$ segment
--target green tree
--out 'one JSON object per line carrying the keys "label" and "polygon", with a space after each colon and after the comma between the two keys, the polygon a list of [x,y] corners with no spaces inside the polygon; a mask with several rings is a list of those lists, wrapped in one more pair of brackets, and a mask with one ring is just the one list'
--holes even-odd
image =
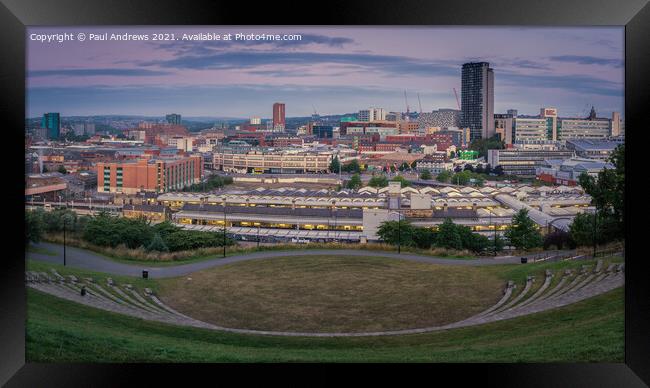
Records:
{"label": "green tree", "polygon": [[505,237],[509,240],[510,244],[518,249],[529,249],[541,246],[542,244],[542,237],[534,221],[529,217],[527,209],[521,209],[513,216],[511,226],[505,233]]}
{"label": "green tree", "polygon": [[402,172],[409,169],[410,167],[410,166],[407,162],[403,162],[399,167],[398,169]]}
{"label": "green tree", "polygon": [[353,175],[347,183],[346,187],[350,189],[356,190],[360,188],[362,186],[362,182],[359,174],[358,173]]}
{"label": "green tree", "polygon": [[569,227],[569,233],[572,240],[579,246],[588,246],[593,244],[595,235],[597,240],[601,234],[599,233],[594,234],[594,214],[584,213],[576,215]]}
{"label": "green tree", "polygon": [[499,135],[498,134],[486,139],[479,139],[473,140],[470,144],[469,149],[471,150],[478,151],[478,158],[482,157],[487,158],[487,151],[491,149],[505,149],[505,142],[501,140]]}
{"label": "green tree", "polygon": [[410,222],[406,220],[401,220],[399,221],[386,221],[381,224],[377,230],[377,234],[380,238],[380,239],[388,244],[395,245],[399,244],[402,246],[413,246],[415,245],[413,240],[414,228]]}
{"label": "green tree", "polygon": [[398,175],[391,179],[391,181],[398,182],[400,182],[400,187],[407,187],[411,185],[411,182],[402,176],[400,175]]}
{"label": "green tree", "polygon": [[379,188],[385,187],[388,186],[388,180],[386,176],[382,174],[380,175],[376,175],[372,177],[369,181],[368,185],[372,187]]}
{"label": "green tree", "polygon": [[349,163],[345,165],[342,167],[342,171],[344,171],[350,173],[360,173],[361,171],[361,167],[358,160],[354,159]]}
{"label": "green tree", "polygon": [[445,182],[449,182],[453,174],[451,171],[447,171],[447,170],[439,173],[436,178],[437,181],[445,183]]}
{"label": "green tree", "polygon": [[413,235],[413,242],[415,246],[421,249],[429,249],[433,245],[435,245],[436,237],[436,233],[429,228],[425,227],[414,227],[412,237]]}
{"label": "green tree", "polygon": [[427,169],[423,169],[420,174],[419,178],[422,180],[431,180],[432,178],[431,172]]}
{"label": "green tree", "polygon": [[335,173],[340,171],[341,165],[338,156],[334,156],[334,157],[331,162],[329,167],[330,171]]}
{"label": "green tree", "polygon": [[42,215],[42,210],[38,211],[25,211],[25,240],[28,245],[30,242],[37,243],[41,241],[44,230]]}
{"label": "green tree", "polygon": [[151,242],[147,247],[147,251],[166,252],[170,251],[169,250],[169,249],[160,235],[160,234],[156,233],[153,238]]}
{"label": "green tree", "polygon": [[459,250],[463,248],[463,243],[460,232],[456,226],[450,218],[446,218],[444,222],[440,226],[437,233],[436,238],[436,245],[441,247]]}
{"label": "green tree", "polygon": [[61,165],[59,166],[57,171],[62,174],[67,174],[67,171],[63,165]]}
{"label": "green tree", "polygon": [[614,168],[606,168],[599,172],[597,178],[588,175],[584,173],[579,177],[579,182],[582,187],[592,198],[592,204],[596,206],[598,215],[597,220],[600,231],[604,236],[606,241],[610,241],[624,238],[625,186],[625,150],[624,145],[619,145],[612,154],[609,160],[614,166]]}

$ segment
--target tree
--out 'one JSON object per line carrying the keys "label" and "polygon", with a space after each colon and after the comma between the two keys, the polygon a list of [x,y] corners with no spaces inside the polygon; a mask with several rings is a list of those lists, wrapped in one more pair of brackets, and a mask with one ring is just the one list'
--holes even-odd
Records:
{"label": "tree", "polygon": [[422,180],[431,180],[432,178],[431,172],[427,169],[423,169],[420,174],[419,178]]}
{"label": "tree", "polygon": [[351,173],[360,173],[361,171],[361,167],[358,160],[355,159],[346,165],[345,164],[342,168],[342,172],[343,171]]}
{"label": "tree", "polygon": [[563,249],[565,246],[572,249],[575,248],[576,244],[571,237],[570,233],[562,231],[555,231],[557,232],[550,233],[545,236],[543,244],[544,249],[549,249],[551,246],[555,246],[559,250]]}
{"label": "tree", "polygon": [[[582,213],[576,215],[569,227],[569,234],[574,243],[579,246],[588,246],[593,244],[594,240],[594,214]],[[597,240],[601,233],[596,233]]]}
{"label": "tree", "polygon": [[43,210],[37,211],[25,211],[25,240],[28,245],[31,242],[36,243],[40,242],[44,231],[44,228],[42,216]]}
{"label": "tree", "polygon": [[470,164],[469,163],[464,166],[463,170],[466,171],[474,172],[474,167]]}
{"label": "tree", "polygon": [[484,171],[484,173],[488,175],[492,173],[493,172],[491,167],[490,164],[486,164]]}
{"label": "tree", "polygon": [[163,252],[167,252],[170,250],[169,249],[160,235],[160,234],[156,233],[153,238],[151,242],[147,247],[146,250],[149,251]]}
{"label": "tree", "polygon": [[504,172],[502,166],[499,165],[495,167],[492,172],[496,175],[499,176],[505,175],[504,174]]}
{"label": "tree", "polygon": [[478,174],[482,174],[484,173],[484,169],[482,165],[479,164],[474,170],[474,172]]}
{"label": "tree", "polygon": [[358,189],[362,186],[362,182],[359,174],[357,173],[358,174],[354,174],[348,182],[347,184],[347,188],[355,190]]}
{"label": "tree", "polygon": [[469,149],[472,150],[478,151],[478,157],[487,157],[487,151],[490,149],[505,149],[505,143],[501,140],[499,135],[497,134],[490,138],[484,139],[477,139],[473,140],[470,144]]}
{"label": "tree", "polygon": [[403,162],[399,167],[399,171],[403,172],[404,171],[409,169],[410,167],[410,166],[407,162]]}
{"label": "tree", "polygon": [[447,182],[451,179],[452,175],[452,172],[446,170],[441,172],[437,175],[436,180],[440,182]]}
{"label": "tree", "polygon": [[449,156],[450,159],[453,159],[455,157],[455,153],[454,151],[450,151]]}
{"label": "tree", "polygon": [[441,247],[455,249],[459,250],[463,248],[463,244],[460,233],[451,219],[452,218],[446,218],[444,222],[440,226],[437,233],[436,238],[436,245]]}
{"label": "tree", "polygon": [[67,174],[67,171],[63,165],[61,165],[59,166],[57,171],[62,174]]}
{"label": "tree", "polygon": [[609,161],[614,165],[614,168],[606,168],[599,172],[597,178],[588,175],[584,173],[579,177],[579,182],[581,186],[592,198],[592,204],[595,205],[598,213],[597,221],[599,225],[600,232],[603,236],[605,241],[610,241],[624,238],[624,215],[625,209],[624,205],[625,189],[625,150],[624,145],[619,145],[614,151],[610,157]]}
{"label": "tree", "polygon": [[385,187],[388,186],[388,180],[386,176],[382,174],[383,175],[377,175],[372,177],[369,181],[368,185],[372,187],[379,188]]}
{"label": "tree", "polygon": [[338,156],[335,156],[332,160],[329,167],[331,173],[332,172],[336,172],[340,171],[341,165]]}
{"label": "tree", "polygon": [[534,221],[529,217],[527,209],[521,209],[513,216],[511,226],[505,233],[505,237],[509,240],[510,244],[518,249],[529,249],[541,246],[542,244],[542,237]]}
{"label": "tree", "polygon": [[412,169],[416,169],[417,165],[417,160],[415,160],[410,164],[410,168]]}
{"label": "tree", "polygon": [[436,235],[434,231],[429,228],[425,227],[414,227],[413,234],[413,242],[415,246],[421,249],[429,249],[433,245],[435,245]]}
{"label": "tree", "polygon": [[391,179],[391,181],[398,182],[400,182],[400,187],[402,188],[407,187],[411,185],[411,182],[402,176],[400,175],[398,175]]}
{"label": "tree", "polygon": [[413,246],[414,244],[413,238],[414,228],[410,222],[406,220],[402,220],[398,221],[386,221],[381,224],[377,231],[377,234],[381,240],[389,244],[394,245],[400,244],[402,246]]}

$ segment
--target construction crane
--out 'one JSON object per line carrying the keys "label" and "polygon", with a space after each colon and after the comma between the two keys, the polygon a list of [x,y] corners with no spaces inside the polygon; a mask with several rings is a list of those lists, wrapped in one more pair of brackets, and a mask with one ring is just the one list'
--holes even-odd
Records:
{"label": "construction crane", "polygon": [[419,104],[420,114],[422,113],[422,107],[419,93],[417,93],[418,99]]}
{"label": "construction crane", "polygon": [[406,95],[406,90],[404,90],[404,94],[406,106],[407,109],[406,110],[407,117],[409,116],[410,110],[408,103],[407,94]]}
{"label": "construction crane", "polygon": [[453,88],[453,89],[455,96],[457,104],[458,110],[461,110],[461,107],[457,92],[455,88]]}

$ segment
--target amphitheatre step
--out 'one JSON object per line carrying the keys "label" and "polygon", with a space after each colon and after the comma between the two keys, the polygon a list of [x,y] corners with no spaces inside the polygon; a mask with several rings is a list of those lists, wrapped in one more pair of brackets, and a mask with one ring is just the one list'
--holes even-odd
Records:
{"label": "amphitheatre step", "polygon": [[128,290],[140,303],[146,306],[155,311],[162,313],[168,313],[164,309],[157,305],[148,301],[134,289],[129,289],[131,290]]}
{"label": "amphitheatre step", "polygon": [[125,305],[129,305],[126,302],[120,299],[112,293],[108,291],[98,284],[94,283],[89,286],[93,287],[96,290],[104,295],[108,298],[117,303]]}
{"label": "amphitheatre step", "polygon": [[547,270],[545,276],[545,280],[544,282],[536,292],[529,298],[525,300],[517,306],[521,307],[532,302],[533,302],[538,299],[550,285],[553,278],[553,273],[552,275],[551,271]]}
{"label": "amphitheatre step", "polygon": [[490,314],[490,315],[495,314],[508,309],[515,305],[518,302],[523,299],[531,288],[534,281],[534,277],[528,275],[527,279],[526,284],[524,288],[519,295],[518,295],[507,304],[501,308],[491,313]]}
{"label": "amphitheatre step", "polygon": [[562,289],[572,274],[567,274],[565,273],[556,285],[549,291],[539,297],[538,300],[543,300],[550,297],[557,292]]}
{"label": "amphitheatre step", "polygon": [[510,279],[507,283],[506,288],[505,288],[503,297],[494,305],[486,310],[476,315],[481,316],[486,315],[493,311],[497,309],[505,303],[506,303],[511,296],[514,288],[515,288],[515,283],[511,280]]}
{"label": "amphitheatre step", "polygon": [[158,313],[158,312],[143,305],[134,299],[129,296],[122,290],[117,285],[113,285],[108,288],[115,292],[124,300],[133,305],[137,307],[154,313]]}

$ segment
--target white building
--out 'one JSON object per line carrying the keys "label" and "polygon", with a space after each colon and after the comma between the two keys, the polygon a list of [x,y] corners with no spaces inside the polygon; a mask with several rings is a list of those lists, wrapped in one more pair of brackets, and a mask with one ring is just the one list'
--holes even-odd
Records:
{"label": "white building", "polygon": [[372,107],[366,110],[360,110],[358,114],[358,121],[370,122],[371,121],[382,121],[386,120],[386,111],[382,108],[374,108]]}

